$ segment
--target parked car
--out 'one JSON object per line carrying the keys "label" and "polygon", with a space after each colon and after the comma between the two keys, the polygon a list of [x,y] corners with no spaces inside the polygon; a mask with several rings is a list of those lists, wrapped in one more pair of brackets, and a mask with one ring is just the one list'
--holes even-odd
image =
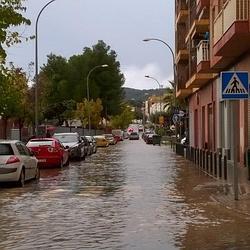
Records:
{"label": "parked car", "polygon": [[153,133],[150,131],[146,131],[142,134],[142,138],[145,142],[147,137],[150,133],[151,134]]}
{"label": "parked car", "polygon": [[74,132],[69,132],[71,133],[56,133],[52,136],[57,139],[62,143],[65,148],[68,147],[69,147],[69,155],[70,159],[85,159],[84,144],[78,133]]}
{"label": "parked car", "polygon": [[92,148],[89,141],[88,140],[85,136],[81,136],[81,138],[84,143],[84,145],[85,157],[91,155],[92,153]]}
{"label": "parked car", "polygon": [[117,143],[117,139],[111,134],[104,134],[105,137],[108,141],[110,146],[111,145],[115,145]]}
{"label": "parked car", "polygon": [[151,134],[146,134],[145,136],[145,140],[146,144],[153,144],[153,136],[156,134],[152,133],[149,133]]}
{"label": "parked car", "polygon": [[68,146],[65,148],[59,140],[55,138],[33,138],[25,145],[34,153],[38,160],[39,167],[62,167],[69,164],[69,155]]}
{"label": "parked car", "polygon": [[114,129],[113,131],[112,129],[112,134],[115,138],[117,142],[122,141],[123,141],[123,131],[120,129]]}
{"label": "parked car", "polygon": [[96,141],[94,137],[92,136],[85,136],[88,140],[90,143],[92,149],[92,153],[96,153],[97,151]]}
{"label": "parked car", "polygon": [[139,140],[139,134],[136,132],[131,132],[129,136],[129,140]]}
{"label": "parked car", "polygon": [[96,141],[96,146],[99,147],[107,147],[109,146],[109,142],[108,141],[105,137],[106,136],[100,135],[96,135],[98,136],[94,136],[94,137]]}
{"label": "parked car", "polygon": [[127,131],[123,131],[123,139],[128,139],[129,137]]}
{"label": "parked car", "polygon": [[17,182],[18,186],[23,187],[26,181],[32,179],[40,179],[40,173],[38,165],[38,160],[34,155],[26,146],[26,145],[19,141],[13,140],[1,140],[0,143],[0,182]]}

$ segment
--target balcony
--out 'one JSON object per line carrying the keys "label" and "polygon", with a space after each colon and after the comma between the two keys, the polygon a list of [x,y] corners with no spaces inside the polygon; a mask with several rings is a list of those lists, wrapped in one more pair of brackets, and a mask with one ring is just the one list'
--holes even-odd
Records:
{"label": "balcony", "polygon": [[210,72],[210,54],[209,49],[210,45],[209,44],[209,40],[201,40],[197,47],[197,73],[206,73]]}
{"label": "balcony", "polygon": [[177,90],[176,94],[176,98],[181,99],[183,99],[187,97],[193,93],[193,89],[180,89],[178,90]]}
{"label": "balcony", "polygon": [[188,61],[189,57],[189,54],[187,49],[182,49],[178,51],[176,58],[176,64],[181,63],[187,61]]}
{"label": "balcony", "polygon": [[185,22],[188,16],[188,9],[187,5],[185,1],[181,0],[177,6],[176,12],[177,11],[176,15],[177,15],[176,19],[176,23],[178,24],[183,23]]}
{"label": "balcony", "polygon": [[190,37],[190,39],[192,39],[196,38],[198,36],[202,33],[203,33],[209,32],[209,19],[201,19],[199,20],[195,19],[186,37],[185,42],[187,43]]}
{"label": "balcony", "polygon": [[196,88],[200,88],[206,84],[208,82],[213,79],[217,76],[217,74],[209,73],[195,73],[188,81],[186,84],[186,88],[189,89]]}
{"label": "balcony", "polygon": [[204,17],[209,12],[210,4],[210,0],[196,0],[196,12],[197,16]]}
{"label": "balcony", "polygon": [[250,0],[228,0],[224,5],[222,10],[216,18],[213,23],[214,27],[213,48],[213,54],[216,56],[230,57],[230,61],[228,61],[228,64],[235,58],[241,55],[245,52],[250,49],[250,29],[249,22]]}

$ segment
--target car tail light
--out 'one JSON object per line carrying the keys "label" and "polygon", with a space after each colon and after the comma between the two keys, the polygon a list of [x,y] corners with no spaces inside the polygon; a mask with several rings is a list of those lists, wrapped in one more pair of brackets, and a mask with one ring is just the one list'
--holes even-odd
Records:
{"label": "car tail light", "polygon": [[20,162],[20,159],[19,158],[15,156],[11,156],[7,161],[6,164],[10,164]]}
{"label": "car tail light", "polygon": [[53,147],[49,147],[48,150],[48,152],[54,153],[52,152],[58,152],[58,150],[57,149]]}

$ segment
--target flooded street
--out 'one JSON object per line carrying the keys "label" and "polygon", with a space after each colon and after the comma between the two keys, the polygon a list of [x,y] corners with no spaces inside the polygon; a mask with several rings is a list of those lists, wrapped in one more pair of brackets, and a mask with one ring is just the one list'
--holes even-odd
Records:
{"label": "flooded street", "polygon": [[142,140],[136,141],[125,140],[117,145],[99,149],[97,153],[80,162],[71,162],[70,166],[63,169],[42,170],[40,182],[28,182],[24,188],[0,188],[0,249],[135,249],[234,249],[250,249],[250,219],[224,207],[209,197],[219,188],[213,180],[201,173],[188,162],[181,157],[175,155],[168,146],[158,146],[146,145]]}

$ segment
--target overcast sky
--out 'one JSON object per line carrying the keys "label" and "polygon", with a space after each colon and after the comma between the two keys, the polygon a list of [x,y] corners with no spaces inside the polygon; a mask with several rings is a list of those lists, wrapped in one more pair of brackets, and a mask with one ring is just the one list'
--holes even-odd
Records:
{"label": "overcast sky", "polygon": [[[141,42],[145,38],[152,37],[161,39],[167,42],[174,50],[174,1],[170,0],[56,0],[45,9],[40,18],[39,23],[39,67],[46,62],[48,54],[52,53],[68,58],[73,55],[82,53],[83,47],[91,47],[99,41],[97,40],[102,40],[114,50],[118,55],[117,59],[121,64],[121,70],[124,74],[126,79],[125,87],[142,89],[159,88],[156,81],[143,77],[149,75],[156,78],[160,83],[166,87],[169,80],[173,79],[172,64],[172,59],[170,51],[164,44],[155,41],[147,42]],[[29,62],[34,61],[34,41],[22,43],[8,50],[8,60],[13,62],[27,71]],[[21,29],[22,35],[32,35],[35,31],[35,21],[38,14],[41,9],[49,0],[27,0],[26,5],[27,9],[26,16],[31,19],[32,25]]]}

